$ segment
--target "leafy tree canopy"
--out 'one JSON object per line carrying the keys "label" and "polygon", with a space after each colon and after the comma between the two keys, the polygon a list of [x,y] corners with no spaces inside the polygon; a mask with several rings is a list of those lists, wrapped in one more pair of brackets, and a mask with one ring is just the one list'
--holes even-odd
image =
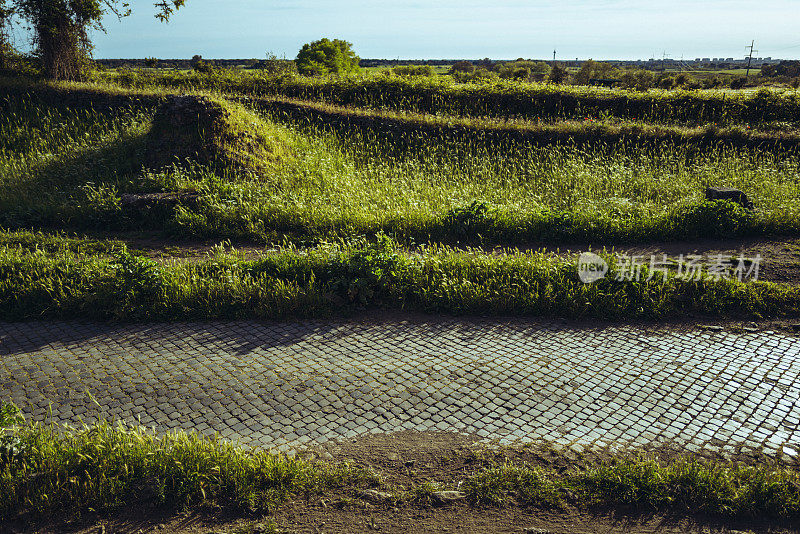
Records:
{"label": "leafy tree canopy", "polygon": [[324,38],[304,45],[298,54],[296,61],[298,71],[302,74],[311,74],[316,75],[333,73],[340,74],[358,71],[359,67],[359,58],[352,49],[352,44],[344,40]]}
{"label": "leafy tree canopy", "polygon": [[[87,33],[88,28],[103,29],[101,22],[104,15],[110,12],[121,18],[131,14],[130,2],[122,0],[0,0],[0,19],[7,18],[12,14],[18,17],[33,30],[33,44],[42,63],[42,68],[45,75],[52,78],[74,79],[80,77],[85,61],[90,55],[92,45]],[[160,20],[166,22],[174,12],[184,5],[186,0],[161,0],[153,4],[156,9],[156,17]]]}

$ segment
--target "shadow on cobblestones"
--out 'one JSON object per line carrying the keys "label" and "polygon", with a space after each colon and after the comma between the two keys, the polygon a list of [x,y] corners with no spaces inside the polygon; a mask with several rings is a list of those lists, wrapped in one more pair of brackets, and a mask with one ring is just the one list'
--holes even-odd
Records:
{"label": "shadow on cobblestones", "polygon": [[793,336],[771,332],[741,333],[648,325],[635,326],[577,325],[547,322],[415,318],[285,323],[245,322],[119,325],[98,323],[52,322],[0,324],[0,398],[13,401],[37,421],[50,415],[56,422],[75,424],[103,419],[148,425],[160,430],[183,429],[278,450],[292,451],[308,445],[402,430],[458,432],[501,444],[551,442],[573,450],[675,446],[685,451],[736,456],[762,453],[794,463],[800,449],[800,345]]}

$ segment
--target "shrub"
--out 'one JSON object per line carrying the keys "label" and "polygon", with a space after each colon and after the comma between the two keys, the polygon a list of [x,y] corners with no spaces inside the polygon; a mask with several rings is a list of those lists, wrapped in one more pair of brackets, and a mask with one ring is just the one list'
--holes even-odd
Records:
{"label": "shrub", "polygon": [[655,82],[655,76],[653,72],[645,69],[639,69],[635,70],[628,70],[623,73],[620,79],[622,87],[629,89],[634,89],[640,91],[646,91],[652,88]]}
{"label": "shrub", "polygon": [[209,73],[213,71],[213,66],[209,63],[204,60],[201,55],[195,55],[191,60],[190,64],[193,70],[197,72],[204,73]]}
{"label": "shrub", "polygon": [[344,40],[324,38],[304,45],[298,53],[296,61],[297,68],[300,73],[308,75],[339,74],[359,71],[359,58],[352,49],[352,44]]}
{"label": "shrub", "polygon": [[461,73],[457,72],[453,74],[455,80],[460,83],[465,83],[476,82],[478,83],[495,81],[500,79],[497,73],[488,70],[484,68],[477,68],[471,73]]}
{"label": "shrub", "polygon": [[682,235],[688,237],[717,237],[724,238],[745,235],[753,231],[755,217],[753,213],[736,203],[724,200],[715,200],[711,201],[705,201],[687,206],[671,215],[668,223],[675,235]]}
{"label": "shrub", "polygon": [[523,80],[529,79],[533,75],[543,76],[549,72],[550,68],[546,63],[521,60],[507,63],[498,63],[494,69],[498,74],[500,78],[508,79]]}
{"label": "shrub", "polygon": [[675,78],[675,84],[679,86],[689,86],[695,83],[695,81],[693,77],[687,73],[679,73]]}
{"label": "shrub", "polygon": [[580,70],[573,77],[573,82],[578,85],[588,85],[592,79],[605,79],[617,77],[620,73],[619,69],[616,69],[612,64],[603,62],[596,62],[590,59],[583,63]]}
{"label": "shrub", "polygon": [[298,73],[297,65],[294,61],[283,59],[278,59],[274,53],[268,52],[265,60],[256,62],[253,66],[253,68],[263,70],[265,74],[276,77],[293,76]]}
{"label": "shrub", "polygon": [[662,89],[672,89],[675,84],[675,80],[669,76],[663,75],[658,79],[657,86]]}
{"label": "shrub", "polygon": [[453,64],[448,74],[461,73],[473,73],[476,69],[475,65],[468,61],[460,61]]}
{"label": "shrub", "polygon": [[558,64],[555,64],[550,71],[548,76],[548,80],[552,83],[557,84],[561,84],[566,82],[568,78],[568,74],[567,70],[562,67]]}
{"label": "shrub", "polygon": [[735,78],[731,81],[730,85],[731,89],[740,89],[744,87],[747,81],[748,80],[744,77],[739,77]]}
{"label": "shrub", "polygon": [[394,74],[402,76],[416,76],[431,77],[435,75],[435,69],[429,65],[402,65],[392,68],[391,70]]}

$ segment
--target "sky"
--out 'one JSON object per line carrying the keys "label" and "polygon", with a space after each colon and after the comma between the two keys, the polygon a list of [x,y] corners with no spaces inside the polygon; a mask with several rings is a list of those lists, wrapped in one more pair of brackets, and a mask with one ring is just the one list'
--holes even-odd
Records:
{"label": "sky", "polygon": [[431,0],[189,0],[167,25],[154,20],[153,0],[132,0],[133,15],[121,21],[107,16],[105,33],[94,33],[95,58],[188,58],[197,53],[207,58],[264,58],[269,51],[279,57],[294,58],[302,44],[324,37],[345,39],[353,43],[356,52],[361,58],[412,59],[460,58],[475,59],[552,58],[554,49],[559,59],[627,59],[715,57],[744,57],[745,46],[756,40],[757,57],[800,58],[800,2],[796,0],[727,1],[717,0],[560,0]]}

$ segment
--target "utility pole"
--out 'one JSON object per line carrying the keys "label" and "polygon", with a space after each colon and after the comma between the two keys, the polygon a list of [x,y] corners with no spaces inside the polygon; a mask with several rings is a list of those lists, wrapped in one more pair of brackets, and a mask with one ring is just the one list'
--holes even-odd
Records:
{"label": "utility pole", "polygon": [[752,40],[750,45],[749,46],[749,53],[747,67],[746,74],[746,78],[749,78],[749,71],[751,67],[752,55],[753,57],[754,49],[753,51],[754,44],[754,40]]}
{"label": "utility pole", "polygon": [[556,61],[556,51],[554,48],[553,55],[553,64],[555,67]]}

